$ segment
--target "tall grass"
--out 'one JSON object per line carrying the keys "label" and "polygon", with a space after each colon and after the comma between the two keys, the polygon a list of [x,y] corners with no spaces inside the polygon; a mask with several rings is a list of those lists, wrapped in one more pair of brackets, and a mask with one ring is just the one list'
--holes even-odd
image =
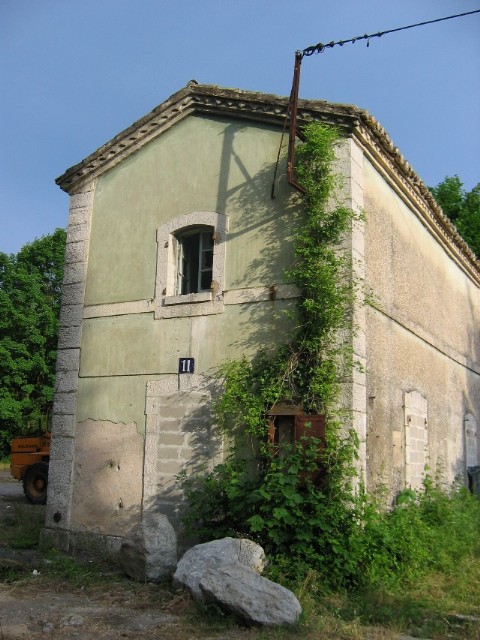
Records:
{"label": "tall grass", "polygon": [[408,490],[399,496],[396,507],[390,511],[380,511],[371,505],[367,508],[364,521],[365,525],[360,535],[364,552],[359,565],[365,578],[360,582],[366,585],[396,586],[414,583],[432,572],[448,575],[456,570],[460,564],[473,557],[480,558],[480,500],[463,488],[447,492],[427,480],[424,490],[415,492]]}
{"label": "tall grass", "polygon": [[[289,557],[277,557],[269,568],[269,577],[290,586],[299,596],[311,619],[327,638],[336,622],[343,628],[337,637],[375,637],[362,635],[370,627],[380,627],[420,637],[437,639],[478,640],[480,636],[480,499],[463,488],[447,491],[427,480],[422,491],[406,491],[401,494],[394,509],[387,511],[379,507],[377,501],[364,499],[362,505],[357,505],[358,526],[344,543],[349,545],[349,587],[332,584],[331,577],[320,565],[313,567],[300,563],[294,564]],[[360,635],[349,635],[355,627]]]}

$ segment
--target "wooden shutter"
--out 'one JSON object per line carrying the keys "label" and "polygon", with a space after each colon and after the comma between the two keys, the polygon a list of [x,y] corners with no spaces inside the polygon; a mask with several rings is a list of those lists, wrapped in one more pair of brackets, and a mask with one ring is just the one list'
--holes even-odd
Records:
{"label": "wooden shutter", "polygon": [[[319,451],[325,449],[325,438],[326,422],[325,415],[297,415],[295,418],[295,441],[298,442],[302,436],[309,437],[313,437],[320,440]],[[299,476],[304,483],[309,477],[315,485],[320,486],[324,481],[326,474],[319,456],[317,471],[309,472],[302,472]]]}
{"label": "wooden shutter", "polygon": [[275,429],[274,420],[272,416],[271,415],[268,419],[268,443],[270,446],[274,446],[275,442]]}
{"label": "wooden shutter", "polygon": [[313,437],[324,440],[325,436],[325,425],[326,423],[324,415],[297,415],[295,418],[295,441],[298,441],[302,436]]}

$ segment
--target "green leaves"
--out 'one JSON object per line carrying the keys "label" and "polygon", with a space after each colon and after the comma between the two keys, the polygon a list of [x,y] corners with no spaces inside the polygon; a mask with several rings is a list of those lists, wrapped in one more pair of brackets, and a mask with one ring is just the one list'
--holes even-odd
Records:
{"label": "green leaves", "polygon": [[[189,507],[185,521],[190,530],[207,539],[233,532],[256,538],[271,555],[286,554],[296,563],[306,563],[321,568],[330,584],[347,585],[352,574],[350,553],[357,525],[350,484],[357,442],[351,433],[346,440],[340,437],[341,424],[334,416],[342,364],[351,361],[351,341],[337,339],[339,331],[350,336],[353,293],[348,257],[340,249],[341,240],[354,218],[353,210],[334,203],[334,190],[338,182],[331,169],[338,133],[333,129],[317,123],[305,128],[305,140],[298,150],[298,178],[306,191],[304,215],[294,234],[295,261],[286,272],[287,279],[300,289],[291,340],[271,351],[259,352],[252,361],[242,360],[226,363],[217,374],[223,384],[223,392],[213,405],[217,421],[230,436],[233,443],[232,458],[209,474],[188,479],[184,483]],[[278,402],[289,402],[302,407],[306,413],[327,415],[327,449],[319,453],[319,440],[309,435],[290,445],[282,444],[280,452],[268,442],[268,411]],[[318,471],[319,459],[325,472],[321,487],[312,482],[312,472]],[[238,459],[248,448],[255,462],[239,466]]]}
{"label": "green leaves", "polygon": [[462,183],[459,177],[456,175],[451,177],[447,177],[435,187],[430,188],[433,195],[442,208],[447,217],[454,223],[460,233],[476,255],[480,260],[480,182],[469,192],[465,191]]}
{"label": "green leaves", "polygon": [[34,241],[21,249],[17,255],[0,254],[0,457],[9,454],[10,441],[14,436],[47,427],[49,410],[53,399],[56,351],[58,335],[58,325],[65,245],[65,230],[57,229],[53,234]]}

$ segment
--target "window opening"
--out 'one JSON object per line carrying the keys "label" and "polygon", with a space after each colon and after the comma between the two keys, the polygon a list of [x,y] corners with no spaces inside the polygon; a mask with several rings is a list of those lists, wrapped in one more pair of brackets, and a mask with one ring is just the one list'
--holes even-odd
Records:
{"label": "window opening", "polygon": [[[325,437],[326,421],[324,415],[309,415],[300,413],[300,409],[291,406],[277,405],[271,410],[268,416],[269,427],[268,438],[268,442],[273,448],[275,454],[281,458],[285,455],[284,445],[287,445],[304,442],[303,438],[313,437],[319,440],[319,453],[325,446]],[[300,472],[300,478],[303,483],[308,477],[314,484],[318,486],[322,484],[325,478],[325,471],[319,457],[317,470],[309,473],[304,472]]]}
{"label": "window opening", "polygon": [[176,282],[176,295],[183,295],[205,291],[209,291],[211,287],[213,268],[213,228],[207,227],[195,228],[182,232],[176,236],[177,244],[177,254],[176,269],[177,273]]}
{"label": "window opening", "polygon": [[269,416],[269,443],[274,446],[274,450],[279,457],[284,457],[285,453],[284,445],[290,445],[294,443],[295,439],[295,416],[283,415]]}

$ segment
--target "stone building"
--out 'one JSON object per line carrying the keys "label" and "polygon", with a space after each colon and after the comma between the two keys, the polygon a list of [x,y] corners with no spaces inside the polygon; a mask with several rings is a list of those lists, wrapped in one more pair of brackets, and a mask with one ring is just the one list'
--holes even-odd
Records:
{"label": "stone building", "polygon": [[[209,418],[212,372],[227,359],[254,355],[261,347],[286,339],[290,322],[281,311],[293,305],[297,291],[285,281],[284,269],[292,260],[291,235],[302,200],[285,179],[285,162],[281,163],[274,200],[270,197],[272,177],[289,100],[275,96],[191,83],[60,177],[56,183],[71,196],[53,422],[45,538],[61,549],[99,546],[115,550],[130,528],[150,510],[165,512],[176,526],[181,495],[175,479],[179,471],[222,460],[222,445]],[[344,389],[344,401],[361,442],[359,467],[370,489],[381,480],[392,492],[421,485],[426,464],[441,467],[447,482],[466,478],[467,467],[480,464],[478,429],[480,414],[480,265],[376,119],[357,107],[300,100],[298,122],[320,121],[337,125],[345,135],[337,149],[336,170],[344,176],[341,197],[363,215],[344,242],[356,277],[363,283],[365,299],[355,306],[353,348],[364,369],[353,369]]]}

